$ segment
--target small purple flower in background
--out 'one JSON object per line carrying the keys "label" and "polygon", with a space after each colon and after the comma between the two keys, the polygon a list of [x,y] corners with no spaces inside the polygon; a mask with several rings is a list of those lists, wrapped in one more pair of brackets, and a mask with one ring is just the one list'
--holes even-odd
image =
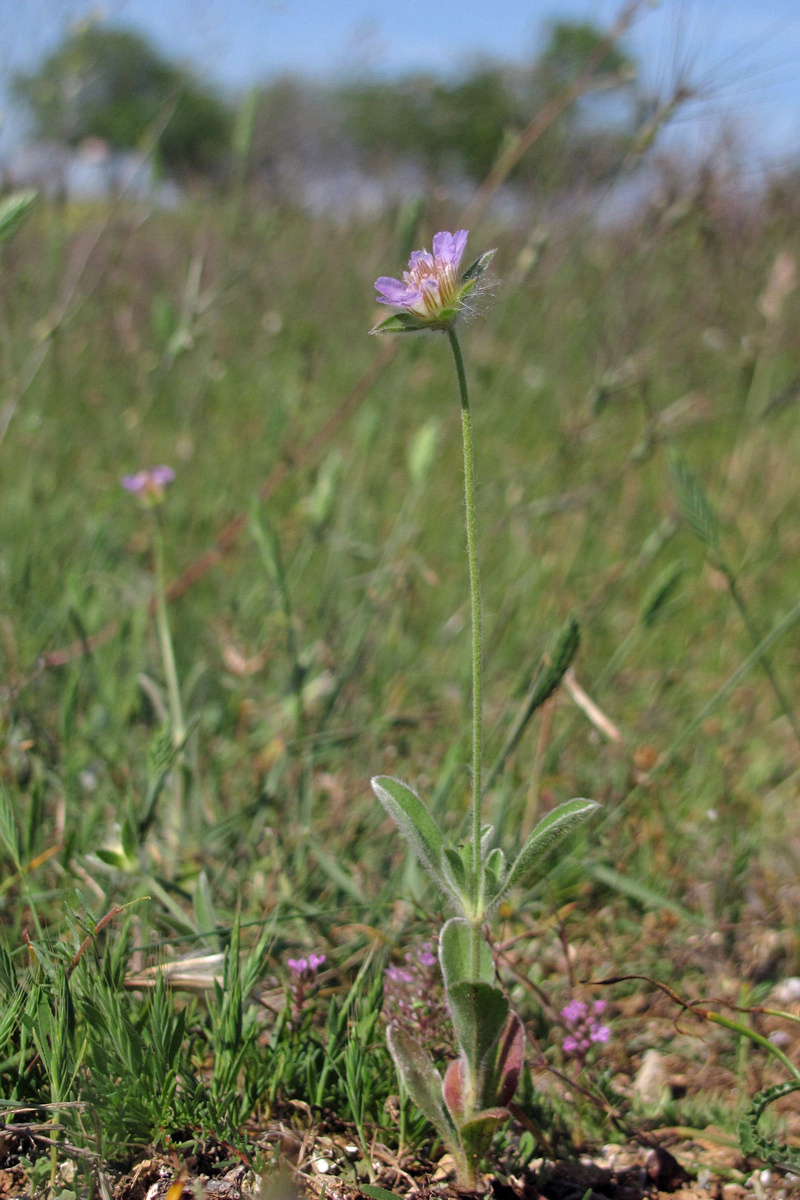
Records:
{"label": "small purple flower in background", "polygon": [[137,495],[146,506],[151,506],[159,504],[163,501],[165,488],[175,480],[175,472],[170,466],[161,465],[148,469],[143,469],[132,475],[125,475],[121,481],[123,487],[131,493]]}
{"label": "small purple flower in background", "polygon": [[607,1006],[604,1000],[595,1001],[591,1008],[584,1001],[572,1000],[560,1011],[568,1033],[562,1043],[564,1052],[569,1056],[584,1061],[592,1045],[606,1043],[610,1040],[611,1032],[608,1026],[601,1023],[600,1018],[605,1011]]}
{"label": "small purple flower in background", "polygon": [[418,953],[418,960],[421,966],[427,968],[436,965],[437,961],[436,955],[433,952],[431,943],[423,943],[421,950]]}
{"label": "small purple flower in background", "polygon": [[288,958],[287,963],[290,973],[289,993],[294,1020],[300,1017],[310,987],[314,984],[316,975],[327,959],[324,953],[319,955],[312,953],[300,959]]}
{"label": "small purple flower in background", "polygon": [[307,958],[295,959],[291,958],[287,960],[287,964],[291,972],[298,977],[302,976],[308,978],[313,977],[326,960],[326,956],[312,953]]}
{"label": "small purple flower in background", "polygon": [[435,944],[426,941],[417,952],[405,954],[404,965],[391,964],[384,972],[384,996],[383,1013],[387,1024],[402,1028],[436,1057],[442,1057],[451,1052],[450,1026]]}
{"label": "small purple flower in background", "polygon": [[459,270],[468,237],[468,230],[458,230],[454,233],[442,231],[433,236],[432,253],[424,249],[413,252],[402,278],[380,277],[375,282],[378,302],[402,311],[375,326],[370,332],[408,332],[429,328],[444,330],[451,328],[466,298],[473,290],[494,256],[494,250],[484,254],[462,275]]}

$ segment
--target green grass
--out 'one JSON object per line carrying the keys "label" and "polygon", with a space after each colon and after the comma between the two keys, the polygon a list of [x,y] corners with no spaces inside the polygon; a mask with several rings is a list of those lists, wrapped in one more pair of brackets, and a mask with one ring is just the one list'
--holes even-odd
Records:
{"label": "green grass", "polygon": [[[0,1096],[56,1122],[84,1168],[130,1164],[153,1143],[184,1149],[212,1136],[259,1167],[274,1153],[257,1135],[296,1100],[352,1123],[361,1158],[372,1142],[432,1150],[429,1131],[407,1104],[385,1106],[397,1088],[378,1019],[383,965],[425,939],[440,916],[428,885],[370,795],[370,775],[402,774],[457,835],[468,816],[470,658],[457,395],[443,338],[409,338],[322,452],[305,461],[300,452],[374,361],[372,280],[401,266],[392,220],[347,228],[255,203],[234,229],[222,202],[198,200],[177,214],[39,207],[0,254],[1,399],[19,398],[0,447],[0,772],[5,788],[2,812]],[[510,944],[501,972],[550,1063],[560,1065],[556,1014],[568,993],[564,948],[571,946],[573,979],[646,973],[685,993],[747,1003],[774,978],[797,973],[798,747],[721,573],[681,517],[667,451],[679,447],[719,518],[721,548],[760,639],[798,603],[797,464],[800,447],[795,399],[769,406],[800,370],[796,293],[770,327],[756,305],[777,252],[800,253],[799,237],[780,212],[743,218],[733,202],[616,233],[558,224],[533,272],[515,269],[527,234],[473,229],[470,250],[499,245],[495,306],[463,334],[475,426],[484,613],[487,767],[499,751],[542,657],[571,612],[582,628],[576,677],[625,737],[609,744],[560,690],[545,739],[539,712],[486,801],[502,841],[513,846],[527,813],[538,740],[539,810],[578,794],[601,800],[605,813],[566,860],[503,910],[499,939]],[[118,484],[122,473],[162,461],[177,468],[164,513],[168,574],[185,570],[239,510],[250,515],[232,551],[169,609],[190,737],[177,764],[159,711],[167,700],[155,628],[146,611],[152,591],[152,526]],[[622,985],[612,995],[616,1038],[586,1081],[635,1127],[625,1088],[647,1047],[674,1048],[673,1007],[653,992],[647,1017]],[[704,1041],[680,1043],[691,1121],[718,1119],[719,1091],[734,1086],[745,1102],[764,1064],[718,1030],[697,1029]],[[619,1135],[619,1126],[588,1100],[576,1117],[533,1053],[521,1107],[550,1126],[555,1149]],[[225,952],[224,977],[204,989],[124,988],[125,976],[156,963]],[[324,950],[327,968],[300,1019],[285,1001],[288,956]],[[797,639],[789,630],[768,649],[779,688],[796,705]],[[119,629],[102,647],[54,670],[40,656],[112,623]],[[266,504],[254,500],[270,473],[301,457]],[[83,939],[114,906],[128,905],[97,934],[71,969]],[[501,1137],[501,1160],[523,1154],[513,1130]],[[440,206],[419,238],[459,217]],[[750,655],[751,669],[724,688]]]}

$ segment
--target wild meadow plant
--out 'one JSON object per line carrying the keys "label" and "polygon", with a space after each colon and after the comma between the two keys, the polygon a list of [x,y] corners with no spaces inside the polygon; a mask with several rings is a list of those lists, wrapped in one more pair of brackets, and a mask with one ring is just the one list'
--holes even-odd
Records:
{"label": "wild meadow plant", "polygon": [[494,843],[493,826],[483,824],[482,744],[481,601],[476,535],[473,433],[465,368],[456,326],[486,288],[486,274],[496,251],[485,252],[462,273],[460,267],[469,231],[437,232],[431,250],[414,251],[401,281],[387,276],[377,279],[378,301],[398,310],[371,329],[376,334],[436,331],[446,335],[453,355],[461,406],[468,565],[470,585],[472,645],[472,787],[470,835],[462,846],[449,846],[422,799],[402,781],[382,775],[372,779],[373,790],[457,914],[444,924],[437,942],[446,999],[459,1054],[441,1077],[429,1053],[402,1022],[389,1023],[387,1034],[388,1047],[406,1091],[435,1127],[455,1160],[460,1181],[474,1188],[481,1159],[488,1151],[494,1132],[505,1122],[524,1064],[524,1029],[497,980],[492,952],[484,925],[511,888],[528,883],[542,857],[591,815],[599,805],[588,799],[574,799],[554,809],[537,824],[508,866],[503,850]]}
{"label": "wild meadow plant", "polygon": [[[122,486],[139,500],[140,505],[152,516],[152,540],[154,564],[154,594],[155,620],[167,699],[166,707],[158,695],[159,689],[153,681],[143,677],[144,682],[158,706],[170,715],[164,722],[161,741],[165,743],[156,752],[161,761],[160,782],[151,792],[145,810],[138,823],[140,836],[144,834],[154,818],[159,795],[169,776],[172,784],[171,828],[167,831],[173,843],[177,842],[177,823],[183,814],[187,778],[185,748],[190,728],[186,721],[168,614],[165,564],[164,507],[166,488],[175,481],[175,471],[167,465],[159,465],[122,477]],[[131,832],[127,830],[127,842],[131,848],[134,842]]]}
{"label": "wild meadow plant", "polygon": [[163,527],[161,518],[166,487],[175,481],[175,471],[166,464],[147,469],[122,477],[122,486],[138,498],[141,504],[156,515],[154,536],[156,621],[169,702],[173,741],[176,748],[181,746],[185,740],[186,730],[173,647],[167,612]]}

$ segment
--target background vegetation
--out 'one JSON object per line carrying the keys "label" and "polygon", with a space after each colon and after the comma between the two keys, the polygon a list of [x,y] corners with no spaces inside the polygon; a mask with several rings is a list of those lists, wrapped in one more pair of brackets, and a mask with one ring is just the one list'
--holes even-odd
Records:
{"label": "background vegetation", "polygon": [[[0,257],[2,536],[0,540],[0,742],[1,1092],[12,1113],[31,1105],[12,1165],[36,1188],[51,1178],[51,1145],[96,1181],[165,1146],[209,1171],[214,1162],[331,1161],[344,1175],[404,1191],[437,1154],[424,1124],[398,1096],[379,1021],[385,970],[430,938],[432,893],[369,793],[371,774],[402,774],[456,832],[466,814],[470,671],[457,403],[445,349],[433,334],[382,347],[369,338],[373,278],[400,269],[409,248],[462,221],[447,193],[367,223],[313,217],[245,187],[187,197],[179,210],[39,203]],[[689,996],[716,995],[743,1007],[762,1002],[798,970],[797,655],[796,413],[800,361],[794,267],[799,251],[794,191],[786,181],[756,201],[706,171],[620,228],[600,229],[582,216],[502,227],[489,212],[471,227],[471,249],[499,245],[494,307],[464,333],[476,428],[485,622],[487,759],[497,756],[541,660],[571,613],[582,631],[574,675],[607,720],[589,719],[565,686],[528,728],[486,801],[499,840],[573,794],[598,798],[604,813],[569,859],[503,908],[499,972],[527,1023],[531,1051],[515,1126],[498,1138],[497,1159],[511,1177],[543,1149],[554,1156],[606,1141],[706,1129],[728,1156],[713,1160],[722,1178],[745,1180],[733,1128],[739,1107],[772,1076],[769,1060],[697,1021],[674,1027],[675,1005],[650,982],[621,983],[607,993],[612,1039],[584,1069],[563,1051],[559,1012],[570,996],[598,997],[582,981],[637,972]],[[118,485],[122,474],[160,461],[177,470],[163,513],[174,645],[189,737],[177,750],[152,611],[155,523]],[[326,954],[303,996],[287,959]],[[797,1059],[795,1026],[752,1018]],[[639,1068],[648,1050],[660,1052],[661,1085],[646,1093]],[[195,567],[226,529],[209,571]]]}

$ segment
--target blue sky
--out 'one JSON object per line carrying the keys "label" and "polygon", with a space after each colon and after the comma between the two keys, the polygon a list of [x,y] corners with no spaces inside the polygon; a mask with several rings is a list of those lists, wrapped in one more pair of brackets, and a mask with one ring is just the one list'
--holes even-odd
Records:
{"label": "blue sky", "polygon": [[[589,20],[604,27],[615,18],[623,0],[359,0],[108,0],[103,4],[72,0],[0,0],[0,80],[31,66],[59,41],[72,22],[93,14],[147,33],[170,55],[183,60],[225,88],[235,90],[286,71],[329,77],[347,71],[369,70],[390,74],[419,68],[451,73],[482,54],[518,62],[534,54],[548,21],[561,18]],[[648,87],[666,92],[680,74],[702,87],[701,97],[677,126],[677,135],[696,143],[711,140],[722,121],[733,122],[743,137],[749,158],[756,163],[773,156],[800,157],[800,0],[664,0],[646,3],[626,43],[639,59]],[[6,144],[19,128],[0,88],[0,106],[4,111]]]}

